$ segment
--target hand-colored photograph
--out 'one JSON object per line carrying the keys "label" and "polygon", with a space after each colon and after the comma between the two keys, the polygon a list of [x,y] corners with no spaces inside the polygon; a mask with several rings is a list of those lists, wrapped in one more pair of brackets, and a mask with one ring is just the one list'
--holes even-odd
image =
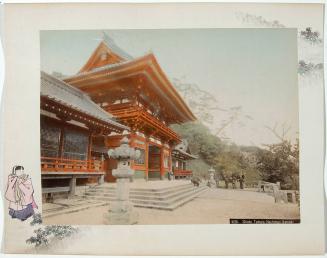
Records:
{"label": "hand-colored photograph", "polygon": [[40,31],[41,63],[41,103],[40,110],[42,190],[42,216],[44,224],[88,224],[93,225],[174,224],[285,223],[300,223],[298,85],[297,29],[185,29],[70,31]]}

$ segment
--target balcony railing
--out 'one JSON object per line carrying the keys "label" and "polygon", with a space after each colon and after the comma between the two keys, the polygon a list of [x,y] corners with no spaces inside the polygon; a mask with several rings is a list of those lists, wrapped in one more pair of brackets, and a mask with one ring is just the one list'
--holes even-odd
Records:
{"label": "balcony railing", "polygon": [[44,172],[98,172],[103,172],[104,170],[104,164],[102,161],[96,160],[76,160],[60,158],[48,157],[41,157],[41,170]]}
{"label": "balcony railing", "polygon": [[177,176],[192,176],[192,172],[193,171],[189,170],[175,169],[174,171],[174,175]]}
{"label": "balcony railing", "polygon": [[133,103],[126,103],[122,104],[117,104],[107,107],[107,111],[116,117],[123,121],[130,121],[135,124],[134,120],[138,118],[142,120],[143,123],[145,123],[151,127],[149,128],[154,128],[158,131],[157,132],[170,137],[173,139],[179,140],[180,136],[161,121],[146,110],[142,107],[137,106],[132,104]]}

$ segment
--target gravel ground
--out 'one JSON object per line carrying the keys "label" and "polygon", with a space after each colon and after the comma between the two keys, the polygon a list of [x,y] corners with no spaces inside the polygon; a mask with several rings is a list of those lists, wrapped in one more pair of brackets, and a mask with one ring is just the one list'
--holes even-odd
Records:
{"label": "gravel ground", "polygon": [[[292,204],[279,204],[274,203],[273,197],[263,193],[249,191],[216,189],[211,189],[202,194],[192,201],[180,207],[173,211],[169,211],[141,208],[134,208],[139,214],[139,224],[220,224],[229,223],[230,218],[283,219],[299,219],[300,217],[298,205]],[[103,225],[103,215],[107,212],[108,207],[104,206],[73,213],[50,217],[45,219],[45,224],[60,224],[83,225]]]}

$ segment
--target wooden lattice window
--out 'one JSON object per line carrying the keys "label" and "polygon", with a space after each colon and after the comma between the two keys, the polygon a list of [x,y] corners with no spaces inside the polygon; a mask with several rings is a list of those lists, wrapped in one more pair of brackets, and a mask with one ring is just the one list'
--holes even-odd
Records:
{"label": "wooden lattice window", "polygon": [[57,157],[59,156],[60,146],[60,139],[61,129],[57,126],[51,123],[47,123],[46,121],[42,119],[41,122],[41,156],[44,157]]}
{"label": "wooden lattice window", "polygon": [[86,160],[87,158],[87,153],[89,141],[89,135],[85,132],[71,128],[65,128],[64,133],[64,140],[63,157],[69,159],[82,160]]}

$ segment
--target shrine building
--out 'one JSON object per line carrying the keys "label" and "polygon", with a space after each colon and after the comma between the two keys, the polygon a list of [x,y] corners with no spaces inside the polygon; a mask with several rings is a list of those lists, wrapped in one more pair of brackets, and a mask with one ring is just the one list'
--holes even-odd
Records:
{"label": "shrine building", "polygon": [[[110,37],[106,37],[93,52],[85,64],[76,75],[70,76],[62,79],[68,84],[73,86],[87,94],[91,100],[122,124],[130,128],[128,135],[131,145],[141,152],[140,158],[132,163],[132,167],[135,171],[135,178],[154,179],[164,179],[170,170],[183,177],[192,175],[192,171],[186,169],[184,160],[196,158],[184,150],[180,151],[174,148],[183,141],[179,135],[171,129],[170,125],[183,123],[196,120],[196,118],[162,70],[153,52],[137,58],[132,57],[117,46]],[[109,159],[104,159],[105,181],[111,182],[115,180],[110,172],[116,165],[116,161]],[[104,137],[105,148],[110,148],[118,146],[122,134],[111,135]],[[177,165],[179,160],[181,165],[174,169],[173,158]]]}
{"label": "shrine building", "polygon": [[47,201],[55,196],[66,194],[74,195],[75,191],[76,185],[82,185],[88,182],[97,181],[102,182],[105,174],[105,160],[107,156],[107,149],[104,144],[106,135],[114,133],[121,134],[130,129],[128,127],[119,123],[107,112],[94,103],[87,94],[48,74],[41,72],[41,98],[40,102],[41,148],[41,172],[43,200]]}
{"label": "shrine building", "polygon": [[197,157],[191,154],[189,146],[187,140],[183,139],[182,142],[175,146],[175,147],[172,152],[172,169],[175,179],[188,178],[192,177],[192,172],[191,170],[187,168],[189,160],[193,160],[197,158]]}

